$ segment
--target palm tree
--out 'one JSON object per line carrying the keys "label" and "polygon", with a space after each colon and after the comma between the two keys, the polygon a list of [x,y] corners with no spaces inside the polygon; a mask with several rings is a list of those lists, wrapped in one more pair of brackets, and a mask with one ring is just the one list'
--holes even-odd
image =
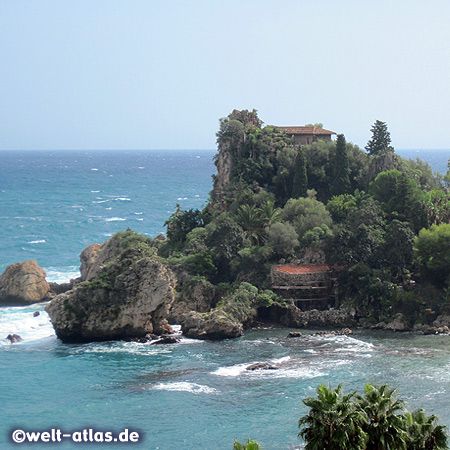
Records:
{"label": "palm tree", "polygon": [[270,200],[268,200],[259,208],[261,221],[264,227],[269,226],[274,223],[280,221],[280,209],[275,207],[274,202]]}
{"label": "palm tree", "polygon": [[234,441],[233,450],[262,450],[262,448],[256,441],[252,440],[249,439],[246,443],[245,445],[240,443],[236,440]]}
{"label": "palm tree", "polygon": [[406,449],[408,438],[407,433],[405,429],[403,416],[400,414],[405,412],[404,402],[397,399],[397,389],[391,389],[386,383],[378,388],[371,384],[365,384],[364,397],[358,396],[359,403],[359,407],[366,413],[368,420],[364,427],[364,431],[368,434],[368,440],[366,450],[397,450]]}
{"label": "palm tree", "polygon": [[427,416],[422,408],[413,412],[412,414],[408,412],[404,416],[409,437],[409,441],[407,446],[407,450],[443,450],[448,449],[446,427],[442,425],[437,425],[438,418],[434,415]]}
{"label": "palm tree", "polygon": [[262,233],[262,225],[261,221],[260,212],[258,208],[254,205],[245,204],[241,205],[237,213],[237,221],[244,231],[247,238],[251,240],[252,244],[256,245],[259,243]]}
{"label": "palm tree", "polygon": [[321,384],[317,389],[317,398],[311,397],[303,400],[303,403],[311,409],[308,414],[300,418],[299,423],[300,431],[299,436],[304,438],[306,442],[305,450],[321,450],[325,449],[330,450],[364,450],[368,436],[363,430],[362,426],[366,424],[367,420],[365,414],[357,408],[357,403],[353,400],[355,396],[355,392],[346,395],[342,395],[342,383],[334,390]]}

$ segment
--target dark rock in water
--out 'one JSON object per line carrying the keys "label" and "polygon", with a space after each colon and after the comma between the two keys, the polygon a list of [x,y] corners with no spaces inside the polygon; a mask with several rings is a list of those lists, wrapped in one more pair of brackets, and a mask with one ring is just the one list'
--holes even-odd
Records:
{"label": "dark rock in water", "polygon": [[180,339],[174,336],[168,335],[163,335],[157,340],[151,343],[150,345],[167,344],[172,344],[177,343],[181,340]]}
{"label": "dark rock in water", "polygon": [[49,284],[45,279],[47,273],[34,261],[23,261],[25,262],[9,265],[0,277],[0,305],[7,306],[17,306],[31,304],[46,300],[50,289]]}
{"label": "dark rock in water", "polygon": [[115,235],[98,249],[93,266],[89,266],[84,273],[88,280],[77,285],[71,290],[54,298],[46,307],[58,338],[67,343],[119,340],[130,338],[144,338],[148,333],[162,334],[174,332],[166,320],[168,312],[174,299],[175,277],[171,271],[161,259],[156,256],[156,249],[151,247],[151,241],[146,237],[128,230]]}
{"label": "dark rock in water", "polygon": [[40,312],[39,311],[35,311],[33,314],[33,317],[36,317],[40,315]]}
{"label": "dark rock in water", "polygon": [[328,331],[320,331],[312,334],[311,336],[341,336],[354,334],[352,330],[348,328],[343,328],[345,329],[334,331],[336,330]]}
{"label": "dark rock in water", "polygon": [[301,337],[304,335],[300,332],[289,332],[287,336],[287,338],[292,338]]}
{"label": "dark rock in water", "polygon": [[255,363],[250,365],[246,367],[246,370],[252,371],[257,370],[276,370],[277,368],[269,363],[265,362],[260,362],[262,363]]}
{"label": "dark rock in water", "polygon": [[10,341],[11,345],[13,343],[22,342],[23,340],[19,335],[15,334],[10,334],[5,338]]}

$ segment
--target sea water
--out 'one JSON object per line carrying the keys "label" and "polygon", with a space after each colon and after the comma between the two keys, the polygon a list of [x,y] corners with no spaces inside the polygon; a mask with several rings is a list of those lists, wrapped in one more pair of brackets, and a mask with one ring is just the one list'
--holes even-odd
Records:
{"label": "sea water", "polygon": [[[266,450],[301,448],[297,426],[298,418],[307,411],[300,399],[313,395],[319,382],[334,386],[343,381],[345,391],[362,390],[365,382],[388,383],[398,388],[410,408],[424,407],[428,412],[439,415],[443,423],[450,424],[450,338],[446,336],[423,336],[406,333],[356,331],[353,336],[314,336],[306,329],[304,337],[287,339],[288,329],[270,328],[247,331],[241,338],[214,343],[183,338],[179,344],[159,346],[136,343],[112,342],[71,345],[63,344],[56,338],[43,305],[0,308],[0,449],[17,448],[9,439],[14,429],[43,431],[58,428],[67,433],[88,429],[107,431],[137,430],[141,438],[137,444],[92,444],[96,448],[135,448],[167,450],[230,449],[235,438],[241,441],[256,438]],[[35,258],[54,281],[64,281],[78,274],[78,255],[89,243],[105,241],[112,233],[129,227],[152,236],[164,231],[164,222],[178,203],[184,208],[203,208],[211,186],[213,151],[131,152],[0,152],[0,223],[2,234],[0,261],[2,271],[7,264]],[[65,439],[59,444],[21,444],[25,448],[90,448]],[[245,367],[256,362],[270,362],[275,370],[249,371]],[[435,169],[445,173],[448,154],[441,150],[437,158],[441,161]],[[11,344],[4,338],[11,333],[22,335],[23,342]]]}

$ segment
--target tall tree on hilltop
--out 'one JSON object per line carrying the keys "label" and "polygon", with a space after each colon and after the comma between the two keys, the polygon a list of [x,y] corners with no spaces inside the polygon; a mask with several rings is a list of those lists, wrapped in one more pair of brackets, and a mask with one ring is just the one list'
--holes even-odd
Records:
{"label": "tall tree on hilltop", "polygon": [[391,152],[392,153],[394,152],[394,148],[390,145],[391,141],[390,134],[387,128],[387,123],[377,120],[371,129],[372,134],[372,138],[368,142],[365,148],[369,154],[373,156]]}
{"label": "tall tree on hilltop", "polygon": [[333,176],[331,188],[331,194],[334,196],[350,193],[351,185],[349,175],[350,172],[347,152],[345,136],[342,134],[338,134],[336,142],[336,151],[334,159],[333,170]]}
{"label": "tall tree on hilltop", "polygon": [[307,193],[308,183],[307,171],[306,158],[303,148],[300,146],[298,153],[295,160],[294,169],[294,173],[292,194],[292,198],[305,197]]}

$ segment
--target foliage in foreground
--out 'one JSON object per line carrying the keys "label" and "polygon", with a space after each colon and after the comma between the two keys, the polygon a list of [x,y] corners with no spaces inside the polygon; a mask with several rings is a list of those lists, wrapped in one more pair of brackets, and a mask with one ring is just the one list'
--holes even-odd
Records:
{"label": "foliage in foreground", "polygon": [[304,398],[303,403],[310,408],[308,414],[300,418],[299,423],[300,431],[299,436],[306,440],[306,450],[336,449],[359,450],[439,450],[448,449],[446,426],[437,425],[437,417],[433,415],[429,416],[421,409],[411,413],[406,410],[404,402],[397,398],[397,391],[385,384],[379,387],[366,383],[363,396],[359,395],[355,392],[343,396],[341,383],[337,388],[333,389],[320,384],[317,389],[317,397]]}

